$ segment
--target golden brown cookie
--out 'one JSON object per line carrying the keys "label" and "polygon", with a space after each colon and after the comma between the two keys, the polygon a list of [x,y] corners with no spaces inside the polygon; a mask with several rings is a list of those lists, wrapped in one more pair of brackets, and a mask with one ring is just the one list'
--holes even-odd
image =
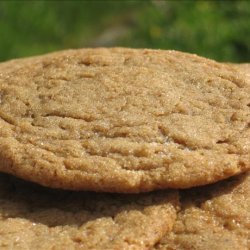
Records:
{"label": "golden brown cookie", "polygon": [[178,215],[173,231],[165,236],[157,245],[154,249],[161,250],[192,250],[219,250],[223,249],[232,250],[246,250],[250,249],[250,174],[247,173],[207,187],[197,188],[186,191],[181,193],[181,209]]}
{"label": "golden brown cookie", "polygon": [[174,51],[146,50],[113,48],[109,49],[85,49],[64,51],[33,58],[16,60],[0,64],[0,170],[46,186],[76,190],[89,190],[115,192],[137,192],[168,188],[186,188],[215,182],[243,172],[250,168],[250,131],[249,127],[250,117],[250,85],[247,78],[234,67],[193,55]]}
{"label": "golden brown cookie", "polygon": [[247,77],[250,78],[250,63],[244,63],[240,64],[234,64],[234,66],[244,74],[246,74]]}
{"label": "golden brown cookie", "polygon": [[167,232],[171,230],[176,216],[176,211],[178,204],[178,195],[177,191],[157,192],[137,195],[133,194],[105,194],[52,190],[13,178],[6,175],[0,174],[0,250],[8,249],[31,250],[36,249],[41,250],[56,249],[60,250],[65,249],[116,249],[148,249],[152,246]]}

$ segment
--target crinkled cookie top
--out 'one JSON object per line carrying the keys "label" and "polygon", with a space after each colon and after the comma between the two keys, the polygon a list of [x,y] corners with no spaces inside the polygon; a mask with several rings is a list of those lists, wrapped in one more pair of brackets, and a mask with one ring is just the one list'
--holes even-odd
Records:
{"label": "crinkled cookie top", "polygon": [[15,60],[0,64],[0,170],[46,186],[76,190],[89,190],[115,192],[137,192],[168,188],[186,188],[215,182],[243,172],[250,169],[250,84],[247,77],[233,66],[222,64],[194,55],[173,51],[115,48],[85,49],[64,51],[33,58]]}

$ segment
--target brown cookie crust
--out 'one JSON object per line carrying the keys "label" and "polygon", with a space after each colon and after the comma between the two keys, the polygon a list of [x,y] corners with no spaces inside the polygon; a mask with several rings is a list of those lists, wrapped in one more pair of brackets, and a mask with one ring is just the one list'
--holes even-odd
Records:
{"label": "brown cookie crust", "polygon": [[0,170],[46,186],[76,190],[89,190],[115,192],[139,192],[167,188],[186,188],[215,182],[243,172],[250,168],[250,88],[249,79],[233,66],[222,64],[194,55],[174,51],[146,50],[113,48],[109,49],[85,49],[64,51],[33,58],[16,60],[0,64]]}

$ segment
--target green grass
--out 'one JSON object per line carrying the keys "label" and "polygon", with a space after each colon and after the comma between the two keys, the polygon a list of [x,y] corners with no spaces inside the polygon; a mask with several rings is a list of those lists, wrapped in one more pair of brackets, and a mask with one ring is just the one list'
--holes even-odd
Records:
{"label": "green grass", "polygon": [[221,61],[241,62],[250,61],[250,1],[186,1],[182,0],[176,1],[123,1],[119,0],[114,1],[14,1],[0,1],[0,61],[14,58],[34,55],[62,49],[71,48],[103,46],[113,46],[142,47],[162,49],[174,49],[194,53]]}

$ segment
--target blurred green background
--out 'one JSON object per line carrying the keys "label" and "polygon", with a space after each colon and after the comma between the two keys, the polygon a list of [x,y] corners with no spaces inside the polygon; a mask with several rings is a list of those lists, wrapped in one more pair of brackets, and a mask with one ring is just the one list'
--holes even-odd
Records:
{"label": "blurred green background", "polygon": [[187,1],[183,0],[169,1],[144,0],[138,1],[104,1],[20,1],[0,1],[0,61],[14,58],[34,55],[62,49],[71,48],[106,46],[144,47],[162,49],[174,49],[194,53],[221,61],[242,62],[250,61],[250,1]]}

